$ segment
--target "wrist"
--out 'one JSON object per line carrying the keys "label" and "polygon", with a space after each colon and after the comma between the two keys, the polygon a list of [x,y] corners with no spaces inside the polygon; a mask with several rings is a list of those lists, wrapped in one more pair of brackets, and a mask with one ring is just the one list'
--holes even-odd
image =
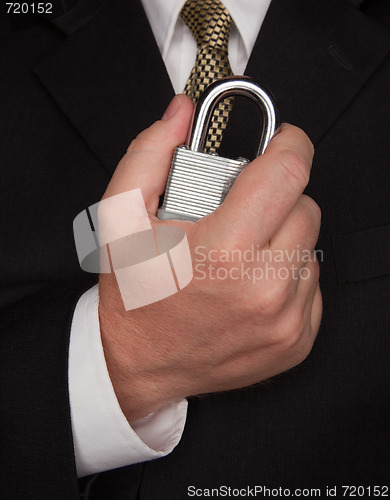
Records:
{"label": "wrist", "polygon": [[[161,373],[157,363],[153,361],[150,346],[148,347],[147,337],[137,321],[138,313],[132,314],[121,309],[121,301],[112,294],[105,295],[103,291],[100,295],[99,308],[99,317],[101,337],[108,372],[117,398],[123,412],[130,424],[143,418],[173,401],[180,399],[183,395],[172,395],[169,390],[168,375]],[[111,278],[106,276],[102,279]]]}

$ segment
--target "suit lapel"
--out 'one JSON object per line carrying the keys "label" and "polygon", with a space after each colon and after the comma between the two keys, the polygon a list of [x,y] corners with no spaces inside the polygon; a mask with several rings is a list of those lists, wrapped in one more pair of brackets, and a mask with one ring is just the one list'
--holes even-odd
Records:
{"label": "suit lapel", "polygon": [[[41,61],[35,66],[34,71],[51,95],[109,172],[113,171],[131,139],[161,116],[174,92],[161,57],[142,7],[139,1],[119,0],[112,0],[99,6],[92,17],[90,11],[85,16],[88,23],[70,36],[55,53]],[[72,23],[68,21],[58,25],[63,31],[72,32]]]}
{"label": "suit lapel", "polygon": [[390,46],[389,33],[377,25],[353,6],[340,0],[272,0],[270,7],[260,32],[245,73],[251,76],[271,89],[275,96],[278,104],[281,120],[290,122],[303,128],[316,144],[332,124],[353,99],[388,53]]}

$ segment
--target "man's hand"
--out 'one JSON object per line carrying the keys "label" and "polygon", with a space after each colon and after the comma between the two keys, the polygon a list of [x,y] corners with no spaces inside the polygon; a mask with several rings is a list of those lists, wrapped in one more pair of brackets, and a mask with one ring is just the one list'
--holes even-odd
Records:
{"label": "man's hand", "polygon": [[[141,189],[152,224],[175,224],[185,229],[192,253],[195,277],[186,288],[166,299],[135,310],[125,311],[114,274],[100,275],[100,300],[99,311],[102,339],[108,368],[121,407],[130,424],[170,402],[187,396],[239,388],[267,379],[300,363],[310,352],[319,327],[322,311],[322,301],[318,283],[319,267],[313,253],[320,226],[320,210],[316,203],[302,193],[308,182],[313,155],[313,146],[303,131],[291,125],[283,124],[263,155],[249,164],[238,178],[224,202],[215,212],[197,222],[159,221],[156,217],[159,197],[164,190],[174,147],[185,142],[193,105],[186,96],[176,96],[162,119],[140,134],[131,144],[117,168],[103,198],[137,188]],[[245,251],[252,251],[256,258],[254,262],[247,262]],[[239,270],[243,264],[248,270],[240,278]]]}

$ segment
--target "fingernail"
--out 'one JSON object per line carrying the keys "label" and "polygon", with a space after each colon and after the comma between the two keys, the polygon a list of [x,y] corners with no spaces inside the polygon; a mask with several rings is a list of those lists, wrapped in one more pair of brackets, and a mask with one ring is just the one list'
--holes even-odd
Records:
{"label": "fingernail", "polygon": [[162,120],[168,120],[172,118],[176,113],[180,107],[181,103],[179,96],[176,95],[172,100],[170,103],[161,119]]}

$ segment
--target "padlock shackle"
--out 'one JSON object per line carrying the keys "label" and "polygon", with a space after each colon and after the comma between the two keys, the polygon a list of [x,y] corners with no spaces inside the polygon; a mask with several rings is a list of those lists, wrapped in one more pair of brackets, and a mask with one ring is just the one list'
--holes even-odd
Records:
{"label": "padlock shackle", "polygon": [[259,141],[256,157],[263,153],[274,133],[277,126],[277,115],[275,106],[272,97],[250,77],[242,76],[229,76],[215,82],[208,86],[202,94],[197,102],[194,114],[191,135],[189,141],[189,146],[190,150],[198,152],[203,152],[211,118],[216,107],[219,102],[228,97],[240,95],[247,97],[254,101],[260,109],[263,115],[263,129]]}

